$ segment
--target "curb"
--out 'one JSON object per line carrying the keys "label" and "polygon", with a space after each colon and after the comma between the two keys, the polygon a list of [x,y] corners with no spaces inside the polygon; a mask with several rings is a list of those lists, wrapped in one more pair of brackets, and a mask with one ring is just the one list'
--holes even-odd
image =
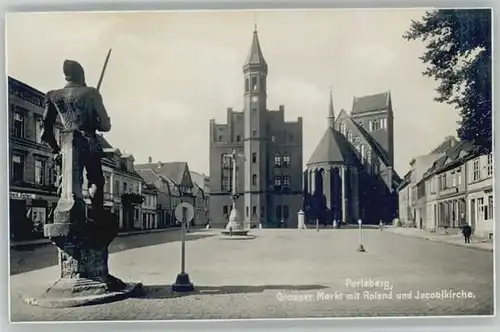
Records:
{"label": "curb", "polygon": [[493,248],[486,248],[474,246],[467,246],[463,244],[459,243],[450,242],[446,241],[433,239],[426,236],[422,237],[422,236],[408,234],[404,234],[393,232],[388,232],[395,235],[406,236],[416,238],[418,238],[432,242],[441,243],[454,246],[459,247],[480,251],[493,252]]}
{"label": "curb", "polygon": [[[146,230],[142,231],[130,232],[118,233],[117,237],[124,237],[136,235],[165,232],[179,230],[182,228],[176,227],[172,227],[170,228],[160,229]],[[14,243],[10,242],[10,248],[13,248],[27,246],[33,246],[45,244],[49,244],[52,242],[46,238],[37,240],[29,241],[23,241],[16,243]],[[198,228],[193,229],[192,227],[191,231],[198,230]]]}

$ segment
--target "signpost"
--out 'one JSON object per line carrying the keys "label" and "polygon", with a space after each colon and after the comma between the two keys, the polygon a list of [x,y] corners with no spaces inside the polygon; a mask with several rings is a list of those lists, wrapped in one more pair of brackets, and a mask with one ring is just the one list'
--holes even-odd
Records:
{"label": "signpost", "polygon": [[172,286],[172,290],[175,292],[189,292],[194,290],[194,285],[190,282],[189,275],[185,271],[185,242],[186,224],[192,221],[194,217],[194,209],[192,205],[186,202],[183,202],[178,205],[175,210],[175,215],[176,219],[180,222],[182,227],[181,234],[181,270],[177,277],[175,282]]}
{"label": "signpost", "polygon": [[362,228],[362,220],[360,219],[358,220],[359,228],[359,245],[357,251],[360,252],[365,252],[364,246],[363,245]]}

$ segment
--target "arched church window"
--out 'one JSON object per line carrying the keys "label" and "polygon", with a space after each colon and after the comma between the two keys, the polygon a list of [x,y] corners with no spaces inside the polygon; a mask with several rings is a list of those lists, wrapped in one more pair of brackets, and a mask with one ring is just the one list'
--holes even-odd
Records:
{"label": "arched church window", "polygon": [[380,129],[386,129],[387,125],[386,119],[384,118],[382,119],[380,119]]}
{"label": "arched church window", "polygon": [[266,87],[266,80],[265,76],[261,76],[260,79],[260,85],[261,91],[265,91]]}
{"label": "arched church window", "polygon": [[375,175],[379,174],[380,170],[380,166],[378,160],[379,159],[375,159],[372,164],[373,166],[373,172]]}
{"label": "arched church window", "polygon": [[349,129],[347,132],[347,138],[350,143],[354,142],[353,141],[353,138],[352,131]]}
{"label": "arched church window", "polygon": [[373,120],[372,125],[372,131],[375,131],[380,129],[380,124],[379,120]]}
{"label": "arched church window", "polygon": [[340,131],[345,137],[346,133],[346,127],[345,122],[341,122],[340,125]]}
{"label": "arched church window", "polygon": [[369,131],[372,131],[373,129],[373,123],[371,120],[368,122],[369,126]]}
{"label": "arched church window", "polygon": [[252,176],[252,185],[255,185],[253,186],[257,185],[257,176],[258,175],[254,174]]}
{"label": "arched church window", "polygon": [[280,153],[275,153],[274,160],[274,165],[276,168],[280,168],[281,166],[281,157]]}
{"label": "arched church window", "polygon": [[246,78],[245,81],[245,92],[249,92],[250,88],[250,84],[248,83],[250,83],[248,78]]}
{"label": "arched church window", "polygon": [[366,159],[370,164],[372,161],[372,151],[368,149],[366,152]]}

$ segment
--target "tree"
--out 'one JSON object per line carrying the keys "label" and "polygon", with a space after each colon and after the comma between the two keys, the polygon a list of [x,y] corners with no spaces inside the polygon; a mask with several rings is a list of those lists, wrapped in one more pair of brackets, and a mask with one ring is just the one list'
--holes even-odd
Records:
{"label": "tree", "polygon": [[439,95],[434,99],[439,102],[454,105],[461,117],[457,131],[458,137],[462,140],[472,141],[481,153],[490,153],[492,149],[492,115],[491,44],[492,34],[490,9],[466,9],[464,10],[439,10],[427,12],[420,21],[412,21],[410,28],[403,36],[406,40],[422,40],[425,44],[426,50],[420,58],[427,67],[423,74],[440,82],[436,90]]}

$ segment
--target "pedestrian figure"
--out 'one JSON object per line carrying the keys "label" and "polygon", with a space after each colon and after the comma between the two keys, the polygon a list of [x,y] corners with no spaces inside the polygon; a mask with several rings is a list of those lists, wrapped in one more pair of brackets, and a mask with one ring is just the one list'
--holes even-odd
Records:
{"label": "pedestrian figure", "polygon": [[467,245],[467,243],[470,244],[470,239],[472,231],[471,227],[467,223],[462,229],[462,233],[464,237],[464,240]]}
{"label": "pedestrian figure", "polygon": [[333,222],[333,229],[336,229],[337,227],[337,220],[334,219]]}
{"label": "pedestrian figure", "polygon": [[232,227],[233,226],[229,227],[229,235],[232,236],[232,230],[233,232]]}
{"label": "pedestrian figure", "polygon": [[382,220],[380,220],[379,225],[380,230],[382,231],[384,226],[384,224]]}

